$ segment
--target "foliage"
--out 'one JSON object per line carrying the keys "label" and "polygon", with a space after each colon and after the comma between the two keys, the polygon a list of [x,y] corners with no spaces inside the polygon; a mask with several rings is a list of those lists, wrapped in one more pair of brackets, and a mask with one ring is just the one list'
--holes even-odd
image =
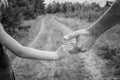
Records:
{"label": "foliage", "polygon": [[[84,64],[84,62],[80,55],[79,54],[73,55],[69,55],[68,50],[73,46],[67,42],[65,50],[66,54],[68,54],[66,58],[62,60],[58,61],[48,61],[36,60],[24,59],[16,57],[13,61],[13,65],[17,80],[94,80],[90,78],[92,77],[91,74],[85,69]],[[31,41],[32,39],[32,43],[29,43],[30,46],[34,48],[42,50],[55,51],[64,43],[63,36],[65,34],[69,33],[71,29],[67,26],[62,26],[62,22],[60,23],[55,20],[55,17],[57,16],[51,15],[47,15],[43,17],[43,20],[41,17],[37,19],[34,25],[31,30],[32,30],[29,35],[32,35],[29,37]],[[72,23],[65,18],[62,20],[65,21],[69,23]],[[77,22],[78,21],[73,19],[74,21],[75,22]],[[74,23],[73,25],[77,25]],[[83,24],[86,25],[87,23]],[[41,25],[42,23],[42,26],[38,26]],[[78,26],[74,26],[76,27]]]}
{"label": "foliage", "polygon": [[20,23],[22,22],[20,21],[32,19],[38,16],[39,15],[44,13],[44,7],[45,3],[44,5],[44,0],[9,0],[9,7],[5,8],[7,9],[2,9],[2,13],[1,22],[4,24],[5,28],[8,32],[9,33],[12,35],[16,33],[20,33],[18,32],[21,30],[26,28],[21,28]]}
{"label": "foliage", "polygon": [[113,27],[104,33],[97,41],[94,47],[94,49],[96,50],[96,54],[104,61],[103,69],[102,67],[101,72],[102,73],[104,78],[108,80],[120,80],[120,76],[119,78],[120,74],[120,39],[119,41],[120,33],[120,25],[117,25]]}
{"label": "foliage", "polygon": [[107,1],[105,7],[103,7],[103,8],[99,6],[100,5],[94,2],[91,4],[86,3],[82,3],[82,4],[77,2],[75,3],[70,2],[60,3],[54,1],[53,3],[49,4],[48,5],[46,8],[46,13],[51,13],[52,14],[59,13],[63,13],[65,18],[66,16],[67,18],[70,17],[76,17],[82,19],[86,19],[90,22],[91,22],[99,18],[108,8],[112,3],[113,2]]}

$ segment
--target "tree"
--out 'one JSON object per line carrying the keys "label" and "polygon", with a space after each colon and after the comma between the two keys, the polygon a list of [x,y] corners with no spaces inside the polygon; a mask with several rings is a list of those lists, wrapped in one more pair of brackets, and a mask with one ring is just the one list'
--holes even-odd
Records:
{"label": "tree", "polygon": [[6,9],[2,9],[2,14],[1,21],[5,27],[6,30],[12,35],[18,31],[19,31],[20,23],[22,20],[27,20],[32,19],[38,16],[39,15],[44,13],[44,6],[45,8],[44,0],[9,0],[9,5]]}
{"label": "tree", "polygon": [[51,13],[52,11],[52,4],[48,4],[45,10],[47,14],[48,13]]}

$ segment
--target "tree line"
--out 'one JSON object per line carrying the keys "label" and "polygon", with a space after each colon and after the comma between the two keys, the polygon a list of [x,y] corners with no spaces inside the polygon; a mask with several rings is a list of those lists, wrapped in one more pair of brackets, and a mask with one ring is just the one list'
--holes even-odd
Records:
{"label": "tree line", "polygon": [[[53,3],[49,4],[46,6],[45,5],[44,0],[10,0],[8,1],[9,3],[9,8],[8,6],[5,10],[2,6],[1,10],[2,14],[1,15],[1,20],[0,18],[1,23],[5,26],[5,29],[9,34],[14,35],[15,33],[19,33],[20,28],[21,29],[20,25],[21,21],[26,20],[33,19],[40,15],[45,14],[52,14],[61,13],[65,14],[65,17],[77,17],[83,19],[87,19],[85,18],[91,19],[92,17],[96,17],[95,18],[101,15],[107,8],[108,7],[109,7],[111,3],[110,1],[106,2],[106,6],[103,8],[100,7],[99,4],[95,3],[90,4],[92,5],[86,3],[86,2],[82,4],[78,3],[79,2],[75,3],[67,2],[63,3],[59,3],[54,1]],[[23,29],[25,29],[24,27]]]}
{"label": "tree line", "polygon": [[99,4],[94,2],[90,4],[86,2],[82,3],[77,3],[79,2],[74,3],[70,2],[61,3],[53,1],[55,2],[52,3],[47,5],[46,9],[45,10],[46,13],[54,14],[59,13],[64,13],[65,15],[63,16],[68,17],[76,17],[82,19],[87,19],[91,20],[91,18],[93,22],[95,20],[100,16],[110,7],[113,2],[109,1],[107,1],[105,6],[104,7],[100,7],[100,5]]}
{"label": "tree line", "polygon": [[32,19],[42,14],[44,14],[45,8],[44,0],[8,0],[9,4],[10,5],[6,8],[3,8],[2,6],[1,10],[2,14],[1,15],[1,19],[0,19],[2,24],[3,24],[5,29],[9,34],[13,35],[18,32],[21,28],[20,29],[20,24],[22,20],[27,20]]}

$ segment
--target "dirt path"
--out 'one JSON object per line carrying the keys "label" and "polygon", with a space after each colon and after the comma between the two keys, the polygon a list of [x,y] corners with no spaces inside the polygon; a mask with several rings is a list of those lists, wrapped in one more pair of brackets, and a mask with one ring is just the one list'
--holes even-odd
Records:
{"label": "dirt path", "polygon": [[91,51],[84,53],[80,53],[81,57],[82,59],[83,57],[85,67],[87,71],[89,71],[91,75],[92,75],[94,80],[102,80],[102,76],[101,72],[99,68],[101,66],[102,60],[99,59],[99,58],[94,51],[91,50]]}
{"label": "dirt path", "polygon": [[[95,59],[99,61],[102,61],[100,60],[99,59],[95,53],[91,51],[90,52],[82,53],[80,53],[81,58],[84,60],[84,64],[87,71],[89,71],[91,75],[92,75],[94,80],[98,80],[102,78],[102,77],[100,70],[96,67],[100,64],[98,63],[96,63]],[[68,34],[74,31],[72,30],[68,27],[62,24],[54,19],[54,24],[61,26],[59,27],[61,30],[62,31],[63,29],[64,34]]]}
{"label": "dirt path", "polygon": [[[38,22],[36,26],[36,27],[40,27],[41,26],[40,30],[36,37],[34,39],[29,45],[29,47],[34,47],[34,43],[35,45],[37,41],[38,40],[41,33],[44,29],[45,28],[44,24],[46,23],[44,23],[46,18],[47,17],[43,18],[42,23],[40,23]],[[38,19],[38,21],[39,21],[39,20]]]}
{"label": "dirt path", "polygon": [[[80,55],[84,62],[84,65],[86,69],[94,78],[92,79],[97,80],[98,80],[102,78],[102,76],[100,70],[98,69],[97,68],[96,64],[98,64],[98,65],[100,64],[96,63],[95,59],[95,58],[99,59],[94,53],[90,52],[91,53],[88,52],[86,53],[80,53]],[[39,38],[41,34],[44,30],[47,22],[47,24],[50,24],[55,25],[56,26],[57,24],[57,29],[58,27],[60,31],[65,35],[73,32],[74,31],[70,28],[55,20],[55,17],[45,16],[47,17],[43,18],[42,22],[40,25],[38,21],[39,26],[38,24],[37,27],[41,26],[41,28],[39,32],[32,42],[31,42],[29,46],[31,47],[35,47],[34,46],[39,39]],[[75,42],[75,38],[73,41]],[[52,23],[50,23],[51,20]],[[48,20],[49,18],[49,22]],[[49,27],[51,27],[50,25]],[[51,43],[50,44],[51,46]]]}
{"label": "dirt path", "polygon": [[64,35],[72,33],[74,31],[72,29],[64,25],[57,21],[53,18],[54,22],[54,25],[58,25],[60,27],[58,27],[64,34]]}

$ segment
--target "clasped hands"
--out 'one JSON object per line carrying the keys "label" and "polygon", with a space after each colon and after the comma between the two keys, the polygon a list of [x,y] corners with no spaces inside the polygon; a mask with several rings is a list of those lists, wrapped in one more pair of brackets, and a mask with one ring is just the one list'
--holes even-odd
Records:
{"label": "clasped hands", "polygon": [[87,29],[81,29],[83,30],[79,30],[72,33],[64,36],[64,40],[67,41],[68,41],[75,38],[76,40],[76,41],[72,50],[69,51],[69,53],[74,54],[79,53],[83,53],[89,50],[90,50],[90,49],[94,43],[94,39],[95,40]]}

